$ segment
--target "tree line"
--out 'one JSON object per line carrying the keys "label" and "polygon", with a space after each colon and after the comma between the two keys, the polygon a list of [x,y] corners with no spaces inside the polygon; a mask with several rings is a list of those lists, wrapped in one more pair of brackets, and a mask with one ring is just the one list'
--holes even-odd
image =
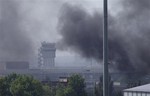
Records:
{"label": "tree line", "polygon": [[68,78],[68,82],[67,85],[58,84],[57,86],[51,86],[47,84],[44,84],[39,81],[35,79],[31,76],[15,74],[10,74],[10,75],[3,77],[0,78],[0,96],[87,96],[87,94],[85,90],[85,83],[83,78],[79,75],[75,74]]}

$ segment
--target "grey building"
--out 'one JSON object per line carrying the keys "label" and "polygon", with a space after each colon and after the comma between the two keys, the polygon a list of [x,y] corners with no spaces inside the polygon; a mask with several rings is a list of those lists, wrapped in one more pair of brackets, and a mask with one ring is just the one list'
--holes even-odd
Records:
{"label": "grey building", "polygon": [[29,62],[23,61],[10,61],[8,62],[8,61],[4,63],[6,63],[5,66],[6,70],[9,69],[7,70],[11,69],[9,70],[14,69],[15,70],[19,69],[20,70],[25,69],[29,69]]}
{"label": "grey building", "polygon": [[49,69],[54,67],[55,65],[55,54],[56,50],[55,43],[51,43],[43,42],[42,41],[41,46],[39,50],[39,54],[37,55],[39,55],[38,60],[38,64],[40,69]]}

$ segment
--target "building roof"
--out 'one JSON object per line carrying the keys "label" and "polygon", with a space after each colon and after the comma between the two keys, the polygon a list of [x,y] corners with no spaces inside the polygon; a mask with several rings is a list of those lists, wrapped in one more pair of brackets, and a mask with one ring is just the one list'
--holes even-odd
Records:
{"label": "building roof", "polygon": [[148,84],[140,86],[127,89],[124,90],[124,92],[134,92],[132,91],[139,92],[150,92],[150,84]]}

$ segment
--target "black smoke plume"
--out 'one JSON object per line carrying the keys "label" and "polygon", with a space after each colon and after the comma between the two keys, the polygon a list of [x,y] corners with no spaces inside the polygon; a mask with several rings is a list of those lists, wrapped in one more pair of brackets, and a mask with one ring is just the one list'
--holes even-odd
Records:
{"label": "black smoke plume", "polygon": [[0,0],[0,61],[21,61],[19,60],[27,61],[25,60],[29,61],[30,60],[33,53],[32,47],[31,40],[29,37],[29,36],[24,30],[21,24],[23,23],[21,23],[23,19],[22,17],[23,17],[21,13],[20,14],[19,2],[18,2],[14,0]]}
{"label": "black smoke plume", "polygon": [[[150,68],[150,39],[149,41],[150,35],[150,18],[149,20],[150,14],[150,1],[148,0],[123,0],[119,3],[122,5],[122,11],[118,12],[116,16],[111,16],[113,15],[109,14],[109,42],[108,40],[109,48],[109,61],[113,63],[110,64],[121,71],[131,71],[148,72]],[[102,38],[103,32],[103,23],[102,25],[103,18],[103,14],[102,14],[98,12],[94,12],[93,14],[89,14],[85,9],[79,6],[73,5],[65,4],[61,11],[61,14],[59,20],[59,26],[58,24],[59,31],[62,36],[61,42],[64,47],[67,48],[72,49],[80,54],[84,57],[89,58],[93,58],[99,61],[101,61],[103,56],[102,57],[103,45],[103,36]]]}

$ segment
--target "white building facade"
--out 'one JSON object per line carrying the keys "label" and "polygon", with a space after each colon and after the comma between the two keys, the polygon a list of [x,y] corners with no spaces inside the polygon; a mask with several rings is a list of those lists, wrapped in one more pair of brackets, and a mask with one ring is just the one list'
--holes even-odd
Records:
{"label": "white building facade", "polygon": [[150,84],[145,84],[147,85],[144,85],[132,88],[126,89],[123,91],[123,95],[126,96],[150,96]]}

